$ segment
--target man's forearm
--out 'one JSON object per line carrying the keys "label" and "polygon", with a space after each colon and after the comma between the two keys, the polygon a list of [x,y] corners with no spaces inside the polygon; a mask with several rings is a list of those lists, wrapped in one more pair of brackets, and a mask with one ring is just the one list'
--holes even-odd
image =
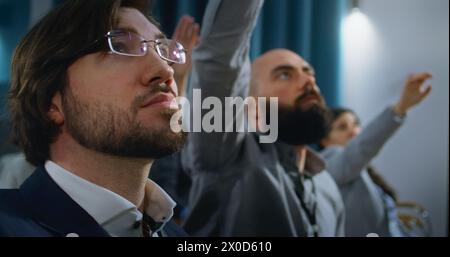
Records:
{"label": "man's forearm", "polygon": [[205,97],[211,96],[222,97],[231,96],[234,88],[238,86],[248,85],[250,77],[249,48],[251,35],[263,3],[263,0],[242,0],[238,1],[224,0],[211,0],[208,5],[202,25],[201,38],[201,42],[195,50],[193,55],[194,69],[192,81],[192,88],[199,88],[203,90],[202,95]]}
{"label": "man's forearm", "polygon": [[[189,84],[189,90],[200,89],[201,101],[208,97],[216,97],[224,103],[225,97],[234,96],[245,97],[250,81],[251,68],[249,54],[249,48],[251,35],[263,3],[263,0],[210,0],[208,4],[202,24],[201,41],[193,53],[193,67]],[[224,128],[228,128],[233,124],[226,123],[222,128],[222,132],[202,133],[191,133],[186,150],[189,156],[187,166],[192,166],[192,170],[203,169],[215,170],[226,162],[231,161],[244,137],[238,137],[238,133],[226,133]],[[187,95],[191,97],[192,103],[191,107],[197,115],[206,113],[210,110],[199,109],[200,111],[193,106],[202,106],[189,91]],[[200,124],[194,119],[193,123]]]}

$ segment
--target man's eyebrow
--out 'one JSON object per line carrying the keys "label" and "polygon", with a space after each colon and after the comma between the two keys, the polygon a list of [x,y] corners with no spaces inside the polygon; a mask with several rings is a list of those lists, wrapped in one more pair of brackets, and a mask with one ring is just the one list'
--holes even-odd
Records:
{"label": "man's eyebrow", "polygon": [[[135,28],[126,26],[121,26],[117,29],[122,30],[132,32],[142,36]],[[159,32],[155,35],[154,39],[160,39],[167,38],[165,34],[163,32]]]}
{"label": "man's eyebrow", "polygon": [[131,32],[138,34],[139,34],[135,28],[131,27],[124,26],[120,26],[119,25],[118,30],[121,30]]}
{"label": "man's eyebrow", "polygon": [[302,68],[303,72],[309,73],[311,74],[315,74],[315,70],[314,69],[311,65],[308,64],[306,65]]}
{"label": "man's eyebrow", "polygon": [[271,73],[274,74],[276,74],[283,71],[294,71],[297,69],[294,66],[285,64],[286,65],[281,65],[274,68]]}

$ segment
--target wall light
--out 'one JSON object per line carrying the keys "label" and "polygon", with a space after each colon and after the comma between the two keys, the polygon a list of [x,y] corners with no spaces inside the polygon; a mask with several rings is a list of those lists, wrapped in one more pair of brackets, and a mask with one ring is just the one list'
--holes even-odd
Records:
{"label": "wall light", "polygon": [[373,50],[373,44],[377,41],[373,25],[366,14],[362,13],[360,5],[361,1],[359,0],[351,0],[350,3],[351,11],[344,21],[343,27],[343,31],[344,47],[356,57],[361,57],[360,53],[364,55],[364,54],[369,53]]}
{"label": "wall light", "polygon": [[360,11],[360,0],[351,0],[351,11],[354,12],[356,11]]}
{"label": "wall light", "polygon": [[374,25],[371,21],[368,15],[362,12],[364,6],[360,6],[361,1],[357,0],[351,0],[349,3],[349,15],[344,19],[343,26],[343,75],[344,81],[346,81],[344,97],[345,101],[352,101],[348,99],[351,99],[359,95],[354,92],[359,92],[363,86],[358,83],[350,83],[353,81],[364,81],[367,73],[377,65],[382,45],[378,34]]}

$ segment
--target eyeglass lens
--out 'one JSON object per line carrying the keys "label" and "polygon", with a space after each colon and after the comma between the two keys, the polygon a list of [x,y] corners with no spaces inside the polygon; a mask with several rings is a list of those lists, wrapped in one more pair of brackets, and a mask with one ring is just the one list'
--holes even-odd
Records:
{"label": "eyeglass lens", "polygon": [[[131,32],[118,31],[114,31],[109,34],[109,44],[112,51],[117,53],[126,55],[137,56],[144,56],[147,52],[148,48],[148,44],[145,39],[140,36],[136,34]],[[155,48],[160,57],[168,61],[179,63],[184,63],[186,59],[186,54],[184,49],[182,45],[174,40],[164,39],[160,39],[155,42]]]}

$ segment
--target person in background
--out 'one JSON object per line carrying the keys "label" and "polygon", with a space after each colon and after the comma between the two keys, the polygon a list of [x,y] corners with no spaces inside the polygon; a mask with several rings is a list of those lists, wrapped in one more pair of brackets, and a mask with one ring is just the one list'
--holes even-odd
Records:
{"label": "person in background", "polygon": [[408,236],[399,221],[395,205],[397,198],[395,191],[381,176],[370,163],[379,153],[384,145],[403,124],[409,110],[420,103],[428,96],[432,89],[431,85],[423,87],[425,82],[431,78],[431,73],[418,73],[412,75],[407,79],[401,97],[395,105],[387,108],[362,131],[358,118],[353,111],[346,109],[333,109],[331,131],[319,142],[323,149],[321,153],[327,164],[327,168],[338,185],[345,203],[346,213],[346,236],[364,236],[373,233],[383,236]]}
{"label": "person in background", "polygon": [[[193,69],[189,85],[191,89],[201,89],[202,100],[208,97],[216,97],[223,101],[225,97],[267,96],[279,97],[280,109],[280,128],[278,142],[265,144],[259,142],[259,134],[252,132],[191,132],[181,155],[183,167],[191,175],[192,183],[189,201],[190,212],[184,227],[193,236],[328,236],[343,235],[344,207],[337,186],[329,174],[323,173],[324,163],[319,156],[304,146],[316,141],[326,134],[326,108],[315,81],[314,73],[310,65],[295,53],[285,50],[274,50],[263,55],[251,65],[249,54],[250,38],[263,2],[259,0],[229,1],[214,0],[209,2],[202,24],[201,41],[193,54]],[[302,157],[298,158],[297,151],[302,151]],[[234,122],[224,127],[234,127]]]}

